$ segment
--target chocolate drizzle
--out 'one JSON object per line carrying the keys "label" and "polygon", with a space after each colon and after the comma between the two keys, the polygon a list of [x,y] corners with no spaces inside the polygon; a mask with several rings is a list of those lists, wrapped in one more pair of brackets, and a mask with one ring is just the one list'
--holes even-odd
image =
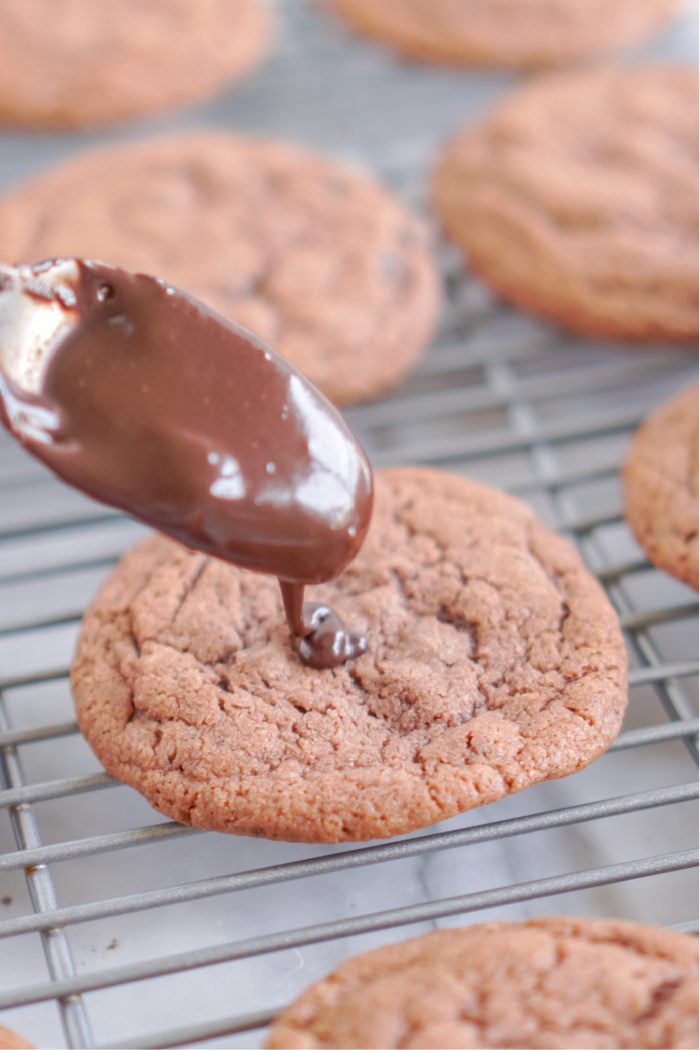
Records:
{"label": "chocolate drizzle", "polygon": [[[304,587],[338,576],[360,550],[372,513],[372,475],[366,455],[338,412],[288,361],[247,332],[161,280],[92,262],[68,260],[10,271],[0,268],[0,419],[28,450],[68,482],[93,497],[124,510],[191,547],[240,566],[279,577],[286,616],[301,660],[314,667],[333,668],[365,650],[365,639],[347,630],[331,608],[303,604]],[[52,336],[42,345],[35,322],[41,311],[52,311]],[[17,335],[20,313],[26,330]],[[7,345],[12,330],[15,346]]]}
{"label": "chocolate drizzle", "polygon": [[319,669],[327,669],[338,666],[364,652],[367,647],[367,639],[362,635],[347,629],[335,611],[325,604],[311,603],[303,604],[304,586],[280,580],[280,584],[285,612],[295,644],[296,649],[303,663]]}

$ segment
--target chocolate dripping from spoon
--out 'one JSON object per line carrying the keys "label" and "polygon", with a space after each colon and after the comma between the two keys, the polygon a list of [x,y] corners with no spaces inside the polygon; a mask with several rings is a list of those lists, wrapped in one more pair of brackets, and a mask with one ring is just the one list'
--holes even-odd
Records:
{"label": "chocolate dripping from spoon", "polygon": [[290,363],[251,334],[160,279],[85,260],[69,259],[18,267],[0,267],[0,420],[25,448],[66,481],[92,497],[119,508],[196,550],[279,578],[285,614],[301,661],[317,668],[335,667],[365,651],[366,639],[346,629],[332,608],[303,603],[304,587],[337,577],[360,550],[371,518],[372,474],[366,454],[335,408]]}

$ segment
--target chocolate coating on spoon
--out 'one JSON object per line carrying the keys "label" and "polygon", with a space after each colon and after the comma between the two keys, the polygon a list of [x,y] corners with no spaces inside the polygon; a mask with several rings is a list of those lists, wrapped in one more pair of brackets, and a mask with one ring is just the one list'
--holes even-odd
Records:
{"label": "chocolate coating on spoon", "polygon": [[22,444],[63,479],[96,499],[122,509],[190,547],[249,569],[274,575],[280,579],[285,611],[301,660],[315,667],[335,667],[365,649],[365,639],[347,631],[330,608],[303,605],[304,586],[337,577],[359,551],[369,524],[372,507],[372,474],[365,452],[334,407],[289,362],[246,331],[159,279],[83,260],[61,260],[13,270],[0,269],[0,419]]}

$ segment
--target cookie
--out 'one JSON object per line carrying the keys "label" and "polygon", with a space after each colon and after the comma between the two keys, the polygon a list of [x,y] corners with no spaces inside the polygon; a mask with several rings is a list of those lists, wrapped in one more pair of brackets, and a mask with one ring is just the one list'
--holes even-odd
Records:
{"label": "cookie", "polygon": [[698,386],[685,390],[653,412],[634,436],[629,456],[623,471],[625,516],[637,539],[655,565],[698,590]]}
{"label": "cookie", "polygon": [[33,1050],[32,1045],[27,1042],[11,1030],[4,1027],[0,1026],[0,1050]]}
{"label": "cookie", "polygon": [[544,527],[523,503],[473,481],[428,469],[398,469],[378,474],[373,522],[360,555],[337,581],[310,589],[310,600],[329,602],[347,625],[368,637],[368,652],[338,669],[320,672],[303,666],[290,647],[276,581],[185,550],[160,536],[149,538],[124,557],[86,614],[71,674],[80,729],[108,771],[143,793],[157,810],[181,822],[232,833],[317,842],[357,841],[406,833],[544,780],[578,771],[605,750],[618,734],[626,702],[626,657],[618,621],[600,586],[587,572],[573,546]]}
{"label": "cookie", "polygon": [[541,67],[570,62],[596,53],[629,46],[640,41],[664,24],[679,8],[678,0],[618,0],[613,4],[606,0],[494,0],[331,0],[325,0],[360,31],[385,42],[415,59],[468,65],[508,67]]}
{"label": "cookie", "polygon": [[357,956],[305,991],[272,1027],[266,1045],[269,1050],[319,1050],[323,1048],[534,1048],[697,1048],[698,980],[697,940],[686,935],[630,922],[592,919],[548,918],[522,923],[494,923],[434,932]]}
{"label": "cookie", "polygon": [[4,0],[0,8],[0,123],[33,127],[76,127],[117,121],[184,104],[200,101],[223,87],[229,80],[247,72],[261,60],[269,39],[269,20],[264,0],[121,0],[117,3],[98,3],[93,0],[61,0],[59,15],[46,0]]}
{"label": "cookie", "polygon": [[663,64],[550,75],[513,94],[477,127],[465,129],[447,148],[433,179],[435,203],[447,233],[465,251],[472,269],[506,299],[574,330],[590,335],[638,340],[689,340],[698,334],[697,293],[697,73],[688,67]]}
{"label": "cookie", "polygon": [[0,199],[0,259],[24,261],[59,255],[87,256],[161,276],[256,332],[288,357],[334,400],[347,402],[372,397],[398,381],[410,369],[430,338],[439,302],[438,279],[424,227],[381,187],[360,172],[291,145],[210,132],[90,151]]}

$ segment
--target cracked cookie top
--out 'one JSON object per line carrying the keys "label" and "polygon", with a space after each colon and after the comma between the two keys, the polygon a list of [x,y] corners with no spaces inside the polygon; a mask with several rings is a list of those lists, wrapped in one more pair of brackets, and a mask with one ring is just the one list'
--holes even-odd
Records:
{"label": "cracked cookie top", "polygon": [[163,277],[272,344],[337,403],[369,398],[396,383],[414,364],[430,338],[438,310],[439,286],[426,228],[383,187],[356,168],[290,144],[208,131],[86,151],[0,198],[0,256],[8,262],[31,262],[57,255],[90,258]]}
{"label": "cracked cookie top", "polygon": [[523,923],[493,923],[437,932],[372,951],[345,962],[329,976],[310,987],[273,1025],[266,1047],[293,1050],[348,1047],[381,1048],[459,1048],[520,1047],[557,1048],[697,1048],[697,940],[687,935],[629,922],[587,919],[549,918]]}
{"label": "cracked cookie top", "polygon": [[276,581],[188,551],[159,536],[150,537],[122,559],[86,615],[72,674],[80,728],[110,773],[140,790],[158,810],[178,820],[221,831],[307,841],[362,840],[405,833],[543,780],[579,770],[606,749],[618,733],[626,703],[625,650],[617,618],[606,597],[569,542],[549,531],[523,503],[478,483],[433,470],[409,468],[378,473],[373,523],[360,555],[338,580],[310,590],[310,598],[330,603],[348,625],[368,636],[368,652],[339,669],[320,671],[304,667],[290,648]]}
{"label": "cracked cookie top", "polygon": [[690,340],[697,337],[698,126],[697,71],[689,66],[656,63],[546,76],[507,96],[483,122],[458,134],[446,149],[434,175],[434,201],[446,231],[467,254],[470,266],[503,297],[561,324],[587,334],[640,340]]}

